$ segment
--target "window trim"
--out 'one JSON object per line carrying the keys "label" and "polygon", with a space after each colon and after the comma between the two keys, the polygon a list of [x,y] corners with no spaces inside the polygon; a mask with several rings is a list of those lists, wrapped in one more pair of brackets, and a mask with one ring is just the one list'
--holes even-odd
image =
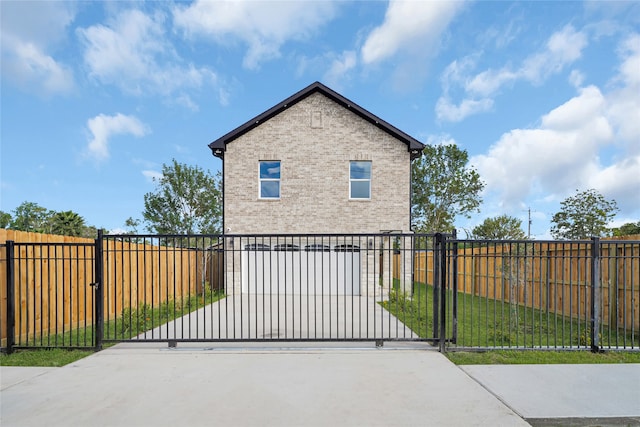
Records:
{"label": "window trim", "polygon": [[[368,160],[350,160],[349,163],[349,200],[360,201],[366,201],[371,200],[372,194],[372,161]],[[369,163],[369,178],[351,178],[351,165],[354,163]],[[368,182],[368,197],[353,197],[352,192],[352,182]]]}
{"label": "window trim", "polygon": [[[282,195],[281,176],[281,172],[282,162],[279,160],[259,160],[258,175],[259,184],[258,187],[258,200],[280,200]],[[275,163],[277,162],[280,169],[279,176],[278,178],[263,178],[261,175],[261,165],[264,163]],[[278,197],[262,197],[262,186],[263,182],[278,182]]]}

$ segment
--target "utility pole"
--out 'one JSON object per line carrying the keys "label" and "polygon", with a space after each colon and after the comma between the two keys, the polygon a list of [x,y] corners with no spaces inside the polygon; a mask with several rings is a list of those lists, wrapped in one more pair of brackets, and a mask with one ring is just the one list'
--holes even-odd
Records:
{"label": "utility pole", "polygon": [[528,211],[528,239],[530,239],[531,229],[532,220],[531,219],[531,210],[529,206]]}

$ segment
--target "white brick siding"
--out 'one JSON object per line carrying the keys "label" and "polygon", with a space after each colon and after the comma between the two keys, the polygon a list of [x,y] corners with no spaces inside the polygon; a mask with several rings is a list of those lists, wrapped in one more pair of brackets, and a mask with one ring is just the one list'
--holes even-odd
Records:
{"label": "white brick siding", "polygon": [[[224,157],[225,213],[225,231],[232,234],[273,233],[377,233],[390,230],[408,232],[410,227],[410,154],[405,144],[319,93],[315,93],[258,126],[227,145]],[[349,200],[349,164],[350,160],[368,160],[372,161],[371,200]],[[260,160],[281,160],[281,197],[277,200],[259,200],[258,168]]]}

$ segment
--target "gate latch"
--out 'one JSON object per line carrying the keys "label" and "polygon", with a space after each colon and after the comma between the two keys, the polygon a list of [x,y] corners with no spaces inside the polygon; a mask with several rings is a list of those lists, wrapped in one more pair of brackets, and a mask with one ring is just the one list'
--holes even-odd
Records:
{"label": "gate latch", "polygon": [[100,283],[98,282],[93,282],[88,285],[95,288],[95,290],[99,289],[100,285]]}

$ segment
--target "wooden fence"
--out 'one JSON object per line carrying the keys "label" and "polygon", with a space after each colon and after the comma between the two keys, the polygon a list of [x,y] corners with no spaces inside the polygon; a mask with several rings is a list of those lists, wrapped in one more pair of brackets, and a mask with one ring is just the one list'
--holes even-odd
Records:
{"label": "wooden fence", "polygon": [[[589,315],[591,302],[591,281],[592,245],[566,242],[529,242],[525,244],[501,244],[481,246],[469,241],[469,247],[462,247],[457,250],[458,262],[458,291],[491,299],[511,302],[567,316],[584,318]],[[600,255],[601,317],[603,324],[640,329],[640,251],[639,236],[629,236],[614,242],[608,240],[600,245]],[[433,251],[422,251],[415,254],[414,277],[415,282],[433,284],[434,260]],[[637,240],[632,243],[624,243],[630,240]],[[394,270],[394,277],[400,277]]]}
{"label": "wooden fence", "polygon": [[[94,303],[91,285],[94,281],[95,241],[90,239],[32,233],[0,229],[0,245],[10,240],[20,244],[15,246],[14,262],[15,270],[15,338],[20,340],[27,336],[40,335],[65,331],[93,322]],[[179,248],[109,240],[105,240],[103,245],[104,313],[106,319],[120,316],[125,308],[146,304],[154,306],[171,299],[178,299],[202,290],[205,283],[215,289],[221,288],[221,259],[219,251]],[[2,347],[6,346],[7,328],[7,264],[5,247],[0,249],[0,338]]]}

